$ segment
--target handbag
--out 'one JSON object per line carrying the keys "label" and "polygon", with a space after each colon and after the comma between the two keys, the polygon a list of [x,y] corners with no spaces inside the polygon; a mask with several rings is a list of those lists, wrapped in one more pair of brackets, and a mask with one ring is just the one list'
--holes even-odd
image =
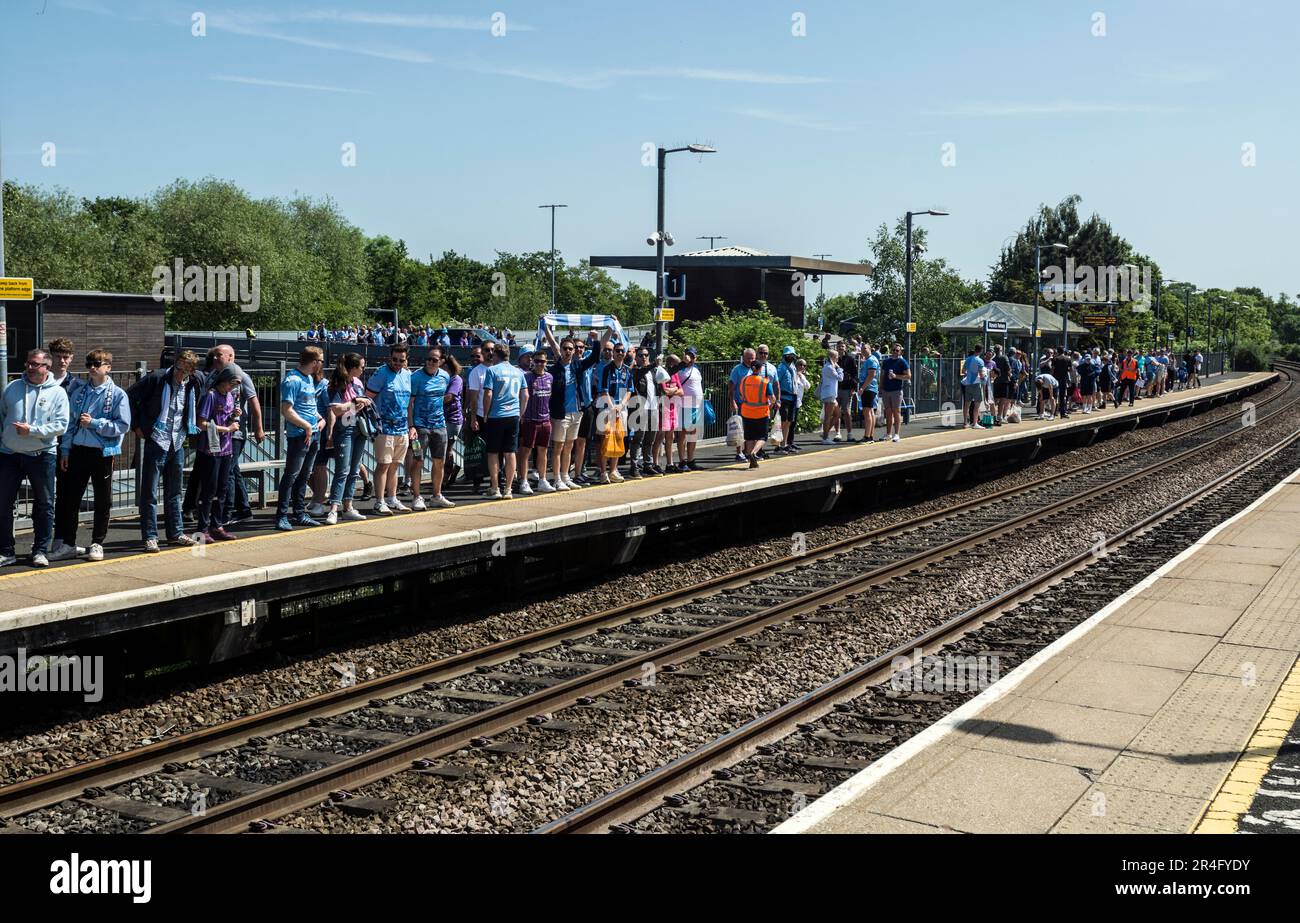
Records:
{"label": "handbag", "polygon": [[619,458],[624,454],[625,448],[624,442],[625,430],[621,417],[615,417],[613,424],[605,435],[603,445],[603,457],[608,458]]}
{"label": "handbag", "polygon": [[706,398],[702,403],[703,418],[706,425],[712,425],[716,423],[717,417],[716,412],[710,400]]}

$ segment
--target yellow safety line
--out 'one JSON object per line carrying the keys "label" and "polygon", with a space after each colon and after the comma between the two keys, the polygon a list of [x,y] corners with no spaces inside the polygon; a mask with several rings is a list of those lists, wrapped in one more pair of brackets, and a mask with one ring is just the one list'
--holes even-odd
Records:
{"label": "yellow safety line", "polygon": [[1239,829],[1240,818],[1247,812],[1263,780],[1300,712],[1300,660],[1297,660],[1241,755],[1193,828],[1194,833],[1236,833]]}

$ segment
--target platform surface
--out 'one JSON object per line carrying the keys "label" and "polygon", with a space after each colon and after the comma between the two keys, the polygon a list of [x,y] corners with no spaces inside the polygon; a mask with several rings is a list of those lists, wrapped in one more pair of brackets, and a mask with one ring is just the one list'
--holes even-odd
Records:
{"label": "platform surface", "polygon": [[824,447],[808,436],[800,437],[803,454],[770,458],[757,471],[733,462],[726,448],[705,453],[707,470],[504,501],[482,501],[455,490],[449,495],[461,505],[454,509],[404,514],[333,526],[301,527],[290,533],[275,533],[264,514],[254,530],[240,529],[242,540],[211,545],[199,550],[172,547],[154,555],[139,553],[139,540],[109,543],[110,556],[101,562],[74,561],[41,570],[8,569],[0,578],[0,633],[198,598],[217,593],[270,591],[270,584],[382,562],[391,567],[415,555],[494,542],[499,539],[595,524],[607,529],[636,515],[728,499],[736,501],[750,493],[800,489],[817,479],[869,475],[872,470],[928,463],[958,452],[986,451],[1005,441],[1046,438],[1163,414],[1240,389],[1260,386],[1274,376],[1266,372],[1216,378],[1213,384],[1138,401],[1135,408],[1123,407],[1051,421],[1031,420],[990,430],[945,429],[937,419],[915,422],[899,443],[857,443]]}
{"label": "platform surface", "polygon": [[[1300,805],[1297,791],[1288,792],[1290,815],[1265,820],[1267,805],[1251,821],[1251,804],[1269,795],[1267,776],[1296,763],[1296,740],[1287,749],[1300,705],[1300,471],[1295,473],[1263,498],[946,719],[848,781],[777,830],[781,833],[994,832],[1040,833],[1227,832],[1271,826],[1283,830]],[[1283,784],[1295,785],[1298,767]]]}

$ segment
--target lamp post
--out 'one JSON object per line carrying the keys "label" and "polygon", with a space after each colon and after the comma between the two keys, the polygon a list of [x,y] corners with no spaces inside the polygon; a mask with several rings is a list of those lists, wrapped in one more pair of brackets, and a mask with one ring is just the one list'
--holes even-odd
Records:
{"label": "lamp post", "polygon": [[[913,258],[912,235],[912,220],[915,215],[945,216],[949,214],[946,210],[928,209],[924,210],[906,212],[905,261],[905,356],[910,370],[913,365],[912,342],[912,274]],[[904,382],[907,395],[915,407],[915,396],[912,385],[913,377]]]}
{"label": "lamp post", "polygon": [[[660,147],[657,151],[657,216],[656,231],[653,238],[656,248],[656,313],[660,318],[664,306],[665,244],[671,241],[665,229],[665,175],[667,155],[678,151],[689,151],[695,153],[712,153],[717,151],[711,146],[700,144],[690,144],[682,147],[667,149]],[[662,353],[666,330],[666,321],[656,319],[655,355]]]}
{"label": "lamp post", "polygon": [[1035,302],[1031,335],[1033,339],[1033,367],[1036,373],[1039,363],[1039,308],[1041,297],[1041,249],[1048,248],[1062,250],[1069,249],[1064,243],[1035,244]]}
{"label": "lamp post", "polygon": [[1230,303],[1237,308],[1233,313],[1233,321],[1232,350],[1230,356],[1232,369],[1235,373],[1235,352],[1237,345],[1237,328],[1240,309],[1244,309],[1245,305],[1237,300]]}
{"label": "lamp post", "polygon": [[[818,330],[821,331],[824,325],[824,274],[819,274],[819,297],[818,301],[819,315],[819,323]],[[820,260],[825,260],[833,254],[828,253],[814,253],[813,256]],[[806,327],[806,317],[804,326]]]}
{"label": "lamp post", "polygon": [[1180,282],[1170,279],[1165,281],[1171,286],[1178,285],[1184,286],[1185,301],[1184,330],[1184,352],[1190,351],[1190,296],[1197,291],[1194,284],[1187,282]]}
{"label": "lamp post", "polygon": [[568,206],[564,204],[539,205],[538,208],[550,209],[551,219],[551,240],[550,253],[551,285],[550,312],[554,315],[556,307],[556,259],[555,236],[555,209]]}

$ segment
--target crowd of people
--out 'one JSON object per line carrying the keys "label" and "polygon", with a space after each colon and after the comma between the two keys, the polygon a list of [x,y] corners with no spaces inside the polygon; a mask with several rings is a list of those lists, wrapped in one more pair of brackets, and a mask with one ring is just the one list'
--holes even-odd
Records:
{"label": "crowd of people", "polygon": [[[561,337],[546,327],[542,344],[522,346],[516,364],[505,341],[473,345],[466,370],[444,345],[431,345],[411,364],[412,344],[393,342],[385,363],[367,375],[365,356],[346,351],[326,370],[324,348],[308,343],[278,386],[279,411],[285,448],[275,516],[279,531],[455,505],[443,491],[462,476],[488,499],[574,490],[585,486],[701,470],[694,454],[705,424],[716,419],[693,348],[656,357],[647,342],[634,347],[611,329]],[[228,344],[214,346],[203,360],[187,349],[124,390],[111,380],[113,355],[99,348],[85,355],[86,378],[71,373],[76,350],[61,337],[27,354],[24,374],[4,388],[0,411],[0,566],[15,563],[14,514],[21,484],[31,485],[34,566],[81,556],[102,560],[111,509],[114,462],[129,431],[137,436],[139,522],[144,551],[160,551],[157,508],[161,500],[166,543],[177,546],[230,540],[253,513],[239,466],[246,440],[266,437],[258,391]],[[985,351],[973,347],[962,363],[963,420],[968,428],[1020,422],[1020,408],[1036,401],[1042,420],[1095,409],[1200,384],[1203,354],[1189,351],[1180,361],[1170,350],[1046,351],[1035,375],[1024,352],[999,345]],[[860,420],[864,441],[900,440],[905,385],[913,374],[899,342],[882,351],[864,340],[848,339],[827,350],[820,373],[821,442],[853,441],[854,422]],[[789,344],[773,364],[768,344],[745,349],[727,379],[728,438],[738,460],[756,469],[768,453],[797,453],[797,420],[811,385],[806,360]],[[77,545],[82,501],[89,486],[93,500],[89,548]],[[193,450],[192,475],[182,483],[187,446]],[[362,465],[366,444],[373,444],[373,473]],[[194,518],[198,531],[187,534],[185,519]],[[373,507],[358,508],[372,493]]]}
{"label": "crowd of people", "polygon": [[[498,329],[494,326],[450,329],[445,325],[437,327],[427,324],[399,325],[389,322],[378,322],[372,325],[352,324],[332,326],[321,323],[313,324],[298,336],[299,342],[348,343],[362,345],[391,346],[399,344],[414,346],[468,347],[486,342],[501,342],[511,346],[515,345],[515,334],[507,328]],[[485,331],[486,336],[480,335],[479,330]]]}

